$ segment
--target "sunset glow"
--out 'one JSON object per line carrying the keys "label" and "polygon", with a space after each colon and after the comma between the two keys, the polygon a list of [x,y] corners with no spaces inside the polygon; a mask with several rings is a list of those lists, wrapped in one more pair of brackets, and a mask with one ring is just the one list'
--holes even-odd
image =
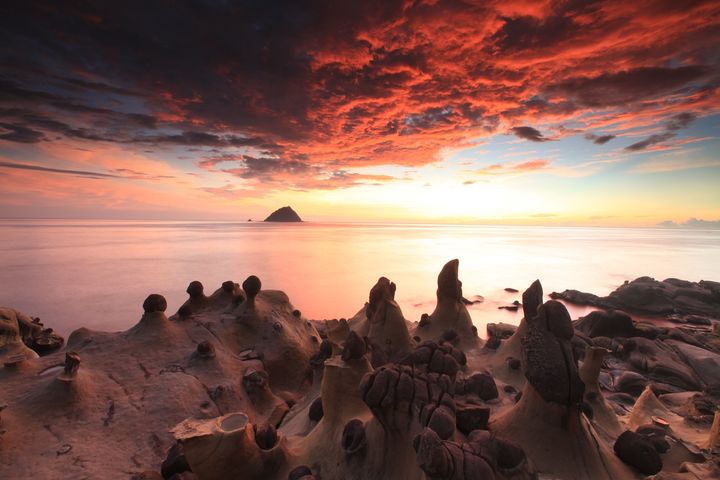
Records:
{"label": "sunset glow", "polygon": [[1,217],[259,220],[280,205],[293,205],[306,220],[537,224],[652,225],[665,221],[720,220],[720,110],[718,58],[720,4],[716,2],[471,2],[461,5],[448,2],[329,2],[325,7],[307,11],[300,3],[226,7],[210,4],[128,7],[123,3],[91,6],[35,2],[3,5],[0,138]]}

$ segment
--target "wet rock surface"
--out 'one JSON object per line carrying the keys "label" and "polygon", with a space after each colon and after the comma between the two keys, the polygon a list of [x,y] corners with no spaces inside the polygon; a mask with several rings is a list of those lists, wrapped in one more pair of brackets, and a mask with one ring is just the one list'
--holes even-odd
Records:
{"label": "wet rock surface", "polygon": [[670,278],[660,282],[650,277],[640,277],[619,287],[606,297],[599,297],[595,295],[575,290],[566,290],[562,292],[553,292],[550,297],[578,304],[589,305],[609,309],[617,309],[640,313],[659,315],[687,315],[708,316],[714,318],[720,318],[720,288],[717,282],[707,281],[691,282]]}

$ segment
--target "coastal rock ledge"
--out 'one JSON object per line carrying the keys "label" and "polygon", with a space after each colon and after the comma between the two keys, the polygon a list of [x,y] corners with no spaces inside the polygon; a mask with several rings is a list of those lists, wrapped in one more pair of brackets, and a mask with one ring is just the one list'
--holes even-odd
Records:
{"label": "coastal rock ledge", "polygon": [[285,206],[275,211],[267,217],[264,221],[267,222],[301,222],[303,221],[295,211],[289,206]]}

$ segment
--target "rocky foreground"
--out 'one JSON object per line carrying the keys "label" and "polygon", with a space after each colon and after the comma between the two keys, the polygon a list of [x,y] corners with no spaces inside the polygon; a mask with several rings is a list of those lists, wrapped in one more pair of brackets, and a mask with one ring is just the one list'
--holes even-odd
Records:
{"label": "rocky foreground", "polygon": [[[189,284],[187,302],[168,318],[166,299],[153,293],[144,301],[142,319],[126,332],[110,333],[79,329],[71,334],[64,349],[38,358],[36,351],[60,346],[62,340],[25,315],[5,307],[0,313],[0,478],[253,479],[450,479],[457,480],[549,478],[574,479],[617,479],[634,478],[695,479],[720,478],[718,449],[720,389],[720,290],[717,283],[638,278],[604,298],[569,290],[552,296],[603,308],[573,322],[564,304],[554,299],[546,301],[539,280],[522,293],[523,319],[518,327],[501,324],[489,325],[487,342],[480,339],[466,308],[458,275],[458,260],[445,264],[438,277],[436,309],[416,323],[406,320],[394,298],[396,285],[383,277],[371,288],[368,301],[353,318],[323,321],[306,320],[281,291],[262,290],[258,277],[248,277],[241,286],[229,280],[208,297],[200,281]],[[657,322],[636,322],[620,309],[658,315]]]}

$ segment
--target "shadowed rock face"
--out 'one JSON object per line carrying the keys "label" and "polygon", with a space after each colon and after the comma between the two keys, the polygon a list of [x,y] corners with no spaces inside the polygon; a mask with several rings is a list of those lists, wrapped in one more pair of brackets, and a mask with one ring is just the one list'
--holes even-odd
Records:
{"label": "shadowed rock face", "polygon": [[519,474],[526,465],[526,458],[522,449],[513,443],[495,437],[487,431],[477,430],[470,434],[466,442],[461,443],[442,440],[432,429],[426,429],[414,439],[414,447],[417,453],[417,463],[430,480],[480,480],[497,478],[506,474],[510,476],[517,475],[522,478]]}
{"label": "shadowed rock face", "polygon": [[535,280],[522,294],[522,302],[524,317],[526,320],[535,318],[538,309],[543,302],[543,291],[542,286],[539,280]]}
{"label": "shadowed rock face", "polygon": [[459,260],[455,259],[447,263],[443,268],[438,276],[438,284],[437,295],[438,299],[449,300],[459,302],[462,300],[462,284],[458,278]]}
{"label": "shadowed rock face", "polygon": [[631,337],[636,336],[638,332],[630,316],[623,312],[618,310],[612,311],[594,311],[577,321],[575,328],[592,338],[602,336],[611,338],[620,337]]}
{"label": "shadowed rock face", "polygon": [[574,333],[569,313],[565,307],[559,302],[551,300],[547,302],[538,309],[537,314],[533,319],[528,321],[528,331],[522,339],[523,357],[526,378],[545,401],[552,402],[568,406],[579,403],[583,393],[584,386],[579,376],[570,341]]}

